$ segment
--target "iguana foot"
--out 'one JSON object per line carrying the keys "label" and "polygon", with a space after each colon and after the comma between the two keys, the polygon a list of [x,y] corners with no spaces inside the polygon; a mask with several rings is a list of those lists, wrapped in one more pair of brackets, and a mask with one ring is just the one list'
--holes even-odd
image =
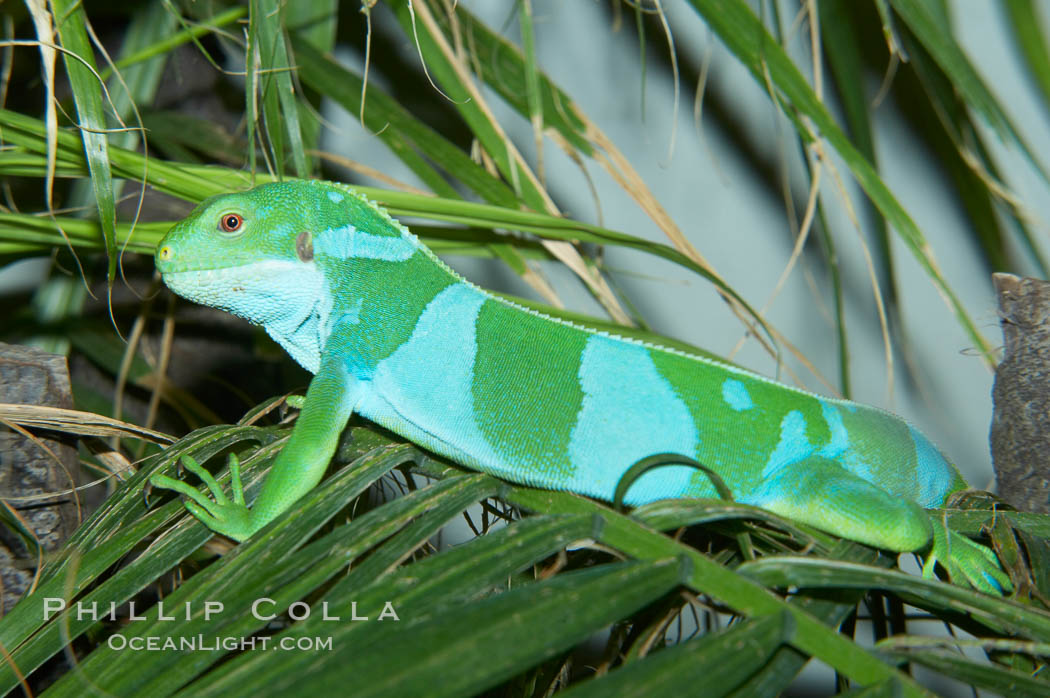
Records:
{"label": "iguana foot", "polygon": [[155,474],[150,479],[150,484],[156,487],[173,490],[188,498],[184,503],[187,510],[212,530],[237,541],[242,541],[251,536],[255,528],[252,524],[251,512],[245,503],[238,459],[234,454],[230,454],[228,465],[231,477],[232,502],[224,493],[220,485],[210,473],[189,456],[183,456],[182,463],[185,468],[199,477],[212,495],[212,500],[186,483],[162,474]]}
{"label": "iguana foot", "polygon": [[963,535],[948,529],[944,523],[935,517],[931,517],[934,532],[932,545],[923,565],[923,578],[934,579],[934,567],[938,562],[946,569],[952,582],[961,585],[967,584],[977,590],[996,595],[1000,595],[1013,589],[1008,576],[1002,570],[996,557],[992,551]]}

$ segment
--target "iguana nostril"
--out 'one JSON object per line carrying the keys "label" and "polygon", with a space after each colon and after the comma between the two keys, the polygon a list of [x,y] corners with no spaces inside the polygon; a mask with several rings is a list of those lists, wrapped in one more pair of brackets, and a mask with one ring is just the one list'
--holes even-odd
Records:
{"label": "iguana nostril", "polygon": [[170,246],[166,245],[161,247],[159,251],[157,256],[158,260],[166,262],[171,261],[174,256],[174,252]]}

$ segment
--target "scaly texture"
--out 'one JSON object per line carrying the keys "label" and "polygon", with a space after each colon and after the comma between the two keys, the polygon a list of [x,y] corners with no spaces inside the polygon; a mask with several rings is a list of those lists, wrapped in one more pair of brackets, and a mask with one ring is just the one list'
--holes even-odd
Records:
{"label": "scaly texture", "polygon": [[[316,181],[289,181],[207,199],[162,240],[155,260],[166,284],[180,296],[239,315],[261,326],[314,375],[300,417],[253,507],[246,508],[237,481],[231,503],[203,468],[189,466],[208,483],[215,501],[166,476],[154,477],[155,484],[183,492],[189,509],[216,531],[242,541],[289,507],[321,479],[349,416],[354,412],[464,465],[524,484],[611,500],[620,476],[635,462],[660,452],[685,455],[718,472],[736,499],[851,539],[895,551],[920,550],[935,540],[933,556],[978,587],[992,589],[1007,582],[989,551],[956,534],[933,536],[936,524],[922,509],[941,506],[949,493],[967,487],[957,470],[923,435],[896,416],[869,406],[817,396],[710,359],[577,326],[500,299],[459,277],[406,229],[375,204],[345,185]],[[630,488],[625,501],[635,505],[666,498],[718,496],[704,473],[682,464],[647,471]]]}

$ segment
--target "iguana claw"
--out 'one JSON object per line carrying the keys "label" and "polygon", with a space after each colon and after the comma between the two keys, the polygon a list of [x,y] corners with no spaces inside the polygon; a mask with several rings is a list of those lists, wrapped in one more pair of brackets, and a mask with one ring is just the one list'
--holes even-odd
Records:
{"label": "iguana claw", "polygon": [[966,584],[980,591],[992,594],[999,595],[1012,591],[1013,587],[1008,576],[1003,572],[994,553],[987,548],[974,542],[962,534],[949,530],[944,523],[935,517],[931,517],[933,528],[933,541],[922,568],[922,577],[929,579],[934,578],[934,568],[938,562],[946,569],[952,582],[958,584]]}
{"label": "iguana claw", "polygon": [[245,502],[238,458],[230,453],[228,465],[231,477],[232,502],[225,494],[216,479],[190,456],[182,456],[182,463],[185,468],[199,477],[212,495],[212,500],[186,483],[162,474],[154,474],[149,481],[152,486],[160,488],[174,490],[189,499],[183,502],[188,511],[213,530],[237,541],[244,541],[254,532],[251,522],[250,511]]}

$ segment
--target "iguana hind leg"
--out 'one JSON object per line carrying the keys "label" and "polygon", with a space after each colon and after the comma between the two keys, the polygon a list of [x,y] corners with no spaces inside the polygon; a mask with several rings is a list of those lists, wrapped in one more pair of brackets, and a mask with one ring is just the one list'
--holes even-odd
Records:
{"label": "iguana hind leg", "polygon": [[812,457],[782,467],[750,492],[738,497],[739,501],[761,507],[790,518],[843,537],[880,548],[898,551],[915,551],[929,544],[933,532],[929,518],[921,507],[910,499],[893,495],[826,458]]}
{"label": "iguana hind leg", "polygon": [[933,528],[933,543],[923,565],[923,578],[930,578],[934,577],[934,567],[938,562],[947,570],[950,578],[954,582],[959,583],[964,580],[972,587],[988,593],[1000,594],[1011,591],[1013,588],[1008,575],[1004,573],[994,553],[986,547],[975,542],[963,535],[948,528],[934,510],[929,515]]}
{"label": "iguana hind leg", "polygon": [[738,497],[739,501],[761,507],[790,518],[843,537],[877,547],[900,552],[918,552],[928,549],[922,575],[930,579],[937,561],[943,565],[954,583],[971,586],[985,592],[999,594],[1011,588],[1007,575],[1002,571],[994,554],[988,549],[949,529],[933,515],[908,498],[892,494],[825,458],[813,457],[783,467],[750,492]]}

